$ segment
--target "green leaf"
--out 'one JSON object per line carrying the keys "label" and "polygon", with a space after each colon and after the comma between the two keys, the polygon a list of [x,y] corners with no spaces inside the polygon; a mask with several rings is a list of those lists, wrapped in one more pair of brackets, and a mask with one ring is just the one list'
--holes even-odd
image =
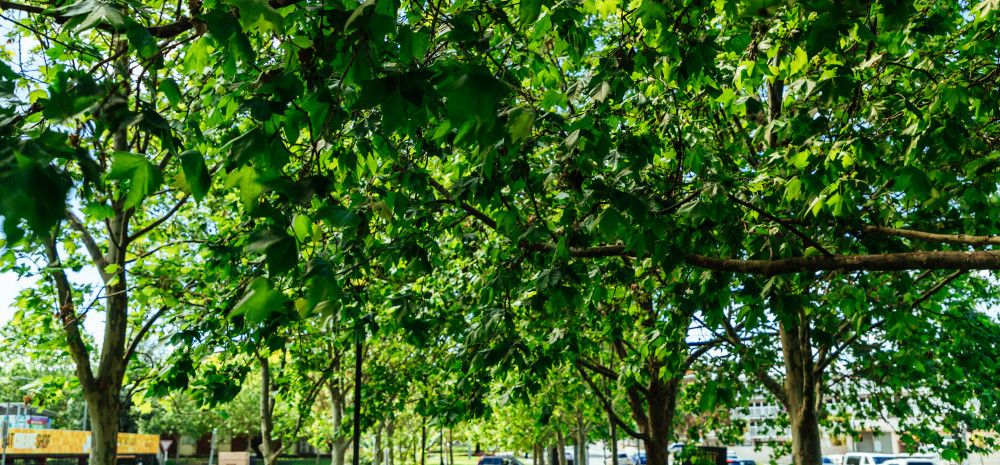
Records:
{"label": "green leaf", "polygon": [[308,215],[299,214],[294,217],[292,224],[292,228],[297,240],[301,243],[306,242],[306,240],[310,238],[312,234],[312,220]]}
{"label": "green leaf", "polygon": [[519,6],[519,19],[521,27],[527,27],[533,25],[541,12],[542,0],[521,0]]}
{"label": "green leaf", "polygon": [[233,315],[243,315],[249,322],[256,323],[260,323],[266,321],[273,313],[282,311],[286,300],[285,296],[280,292],[274,290],[270,282],[265,278],[256,278],[250,285],[248,290],[234,308]]}
{"label": "green leaf", "polygon": [[126,18],[124,23],[127,38],[131,47],[138,52],[141,57],[146,58],[151,58],[160,50],[155,38],[151,35],[147,29],[133,20]]}
{"label": "green leaf", "polygon": [[784,195],[785,200],[790,202],[797,200],[802,197],[802,186],[801,181],[797,178],[792,178],[787,182],[785,190]]}
{"label": "green leaf", "polygon": [[793,57],[791,61],[791,74],[794,75],[807,68],[809,60],[805,50],[801,47],[797,47],[794,52]]}
{"label": "green leaf", "polygon": [[125,208],[132,208],[137,206],[148,196],[155,192],[162,182],[162,176],[158,168],[142,155],[128,152],[113,152],[112,157],[112,166],[107,178],[126,182]]}
{"label": "green leaf", "polygon": [[173,79],[167,78],[160,82],[159,89],[164,95],[172,106],[176,106],[181,101],[182,93],[179,88],[177,83]]}
{"label": "green leaf", "polygon": [[508,117],[508,130],[514,142],[519,142],[527,139],[530,135],[535,119],[535,114],[531,109],[521,107],[511,110]]}
{"label": "green leaf", "polygon": [[247,250],[254,252],[263,252],[267,255],[265,260],[270,276],[276,276],[285,273],[295,268],[298,260],[298,252],[296,240],[278,228],[268,228],[254,234],[247,246]]}
{"label": "green leaf", "polygon": [[245,25],[264,30],[269,30],[279,34],[284,32],[284,17],[265,0],[226,0],[226,3],[236,7],[239,12],[241,22]]}
{"label": "green leaf", "polygon": [[200,202],[205,196],[209,190],[211,185],[211,177],[201,153],[195,150],[189,150],[182,153],[180,157],[186,187],[192,194],[196,201]]}

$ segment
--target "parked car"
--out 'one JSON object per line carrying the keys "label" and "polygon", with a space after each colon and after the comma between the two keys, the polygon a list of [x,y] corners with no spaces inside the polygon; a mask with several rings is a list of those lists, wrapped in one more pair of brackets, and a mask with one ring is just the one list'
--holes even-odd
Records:
{"label": "parked car", "polygon": [[[633,465],[630,457],[628,453],[624,452],[618,452],[617,456],[618,460],[617,459],[618,465]],[[614,465],[614,457],[610,456],[605,460],[605,465]]]}
{"label": "parked car", "polygon": [[936,458],[925,456],[905,456],[898,456],[892,459],[884,461],[881,465],[938,465]]}
{"label": "parked car", "polygon": [[825,465],[843,465],[843,455],[839,454],[835,454],[831,455],[826,455],[822,456],[822,463]]}
{"label": "parked car", "polygon": [[731,456],[727,455],[727,465],[756,465],[756,462],[754,460],[746,458],[741,458],[737,456]]}
{"label": "parked car", "polygon": [[492,456],[484,456],[479,459],[478,465],[524,465],[524,463],[514,457],[510,455],[496,455]]}
{"label": "parked car", "polygon": [[892,454],[872,453],[846,453],[843,458],[843,465],[880,465],[884,462],[896,458],[896,456]]}
{"label": "parked car", "polygon": [[646,452],[639,452],[632,455],[631,460],[632,465],[647,465],[647,457]]}

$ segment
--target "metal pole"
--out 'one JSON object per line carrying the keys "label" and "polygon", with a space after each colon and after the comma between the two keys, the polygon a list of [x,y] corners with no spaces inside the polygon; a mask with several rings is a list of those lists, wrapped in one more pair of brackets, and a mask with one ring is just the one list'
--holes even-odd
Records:
{"label": "metal pole", "polygon": [[355,355],[354,392],[353,433],[353,454],[352,461],[353,465],[360,465],[360,439],[361,407],[362,375],[361,371],[362,367],[362,347],[363,342],[362,333],[363,329],[360,321],[356,323],[355,333]]}
{"label": "metal pole", "polygon": [[6,465],[6,457],[8,438],[8,414],[5,406],[4,415],[2,425],[2,456],[0,456],[0,465]]}
{"label": "metal pole", "polygon": [[214,460],[216,452],[217,442],[217,429],[213,427],[210,446],[210,454],[209,458],[208,465],[214,465]]}

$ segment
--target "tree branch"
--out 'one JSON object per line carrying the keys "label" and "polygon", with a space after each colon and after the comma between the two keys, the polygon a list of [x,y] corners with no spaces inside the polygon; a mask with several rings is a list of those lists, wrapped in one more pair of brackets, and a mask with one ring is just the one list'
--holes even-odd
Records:
{"label": "tree branch", "polygon": [[158,318],[164,314],[168,310],[168,306],[164,305],[151,316],[143,325],[133,338],[126,350],[123,357],[124,363],[127,365],[139,345]]}
{"label": "tree branch", "polygon": [[831,257],[799,257],[771,260],[749,260],[717,258],[694,254],[688,255],[684,260],[691,265],[716,271],[755,274],[760,274],[768,276],[783,274],[832,270],[861,271],[901,271],[919,269],[978,270],[1000,270],[1000,251],[919,251],[911,252],[862,255],[839,255]]}
{"label": "tree branch", "polygon": [[581,358],[578,359],[578,363],[585,368],[586,368],[611,380],[618,380],[619,377],[617,373],[606,367],[597,363],[592,362],[588,362],[587,360]]}
{"label": "tree branch", "polygon": [[[959,270],[950,274],[929,288],[916,299],[907,306],[912,309],[921,305],[951,282],[967,272],[966,270]],[[820,372],[826,368],[842,354],[844,350],[856,341],[863,333],[867,334],[868,332],[862,332],[858,331],[852,335],[824,359],[821,358],[817,364],[816,371]],[[871,325],[868,330],[876,329],[885,324],[887,320],[883,319]]]}
{"label": "tree branch", "polygon": [[[186,16],[182,16],[177,20],[171,23],[146,27],[147,31],[154,37],[159,38],[173,38],[195,27],[196,21]],[[21,11],[53,18],[56,22],[61,23],[68,21],[70,17],[56,13],[54,10],[33,5],[13,2],[5,0],[0,0],[0,8]],[[301,2],[303,0],[270,0],[268,3],[271,8],[278,9]],[[101,29],[115,32],[109,24],[99,26]]]}
{"label": "tree branch", "polygon": [[58,314],[62,322],[70,353],[75,363],[78,378],[87,393],[92,391],[95,383],[88,350],[80,332],[79,321],[75,311],[72,288],[65,272],[56,247],[56,240],[54,236],[50,241],[46,241],[45,246],[48,260],[47,267],[55,282],[58,296]]}
{"label": "tree branch", "polygon": [[732,195],[727,196],[734,202],[759,214],[769,220],[777,223],[797,236],[807,245],[813,247],[827,257],[831,257],[834,255],[820,244],[785,220],[778,218],[755,206]]}
{"label": "tree branch", "polygon": [[129,243],[154,229],[174,215],[187,201],[190,197],[190,194],[185,194],[167,213],[130,236],[125,243]]}
{"label": "tree branch", "polygon": [[[496,230],[498,229],[497,222],[483,212],[465,201],[458,201],[460,207],[470,215],[475,217],[491,229]],[[455,202],[457,200],[448,189],[433,178],[427,177],[428,181],[435,190],[436,190],[449,201]]]}
{"label": "tree branch", "polygon": [[80,219],[71,211],[67,210],[66,217],[72,229],[80,233],[85,247],[91,257],[94,264],[98,270],[103,282],[106,284],[111,280],[112,276],[105,271],[108,264],[108,259],[101,250],[93,236]]}
{"label": "tree branch", "polygon": [[943,234],[926,232],[917,230],[896,228],[877,226],[863,226],[862,232],[902,237],[909,239],[931,242],[937,242],[961,245],[979,246],[992,245],[1000,245],[1000,236],[994,235]]}
{"label": "tree branch", "polygon": [[615,411],[610,401],[601,391],[594,382],[587,374],[581,365],[577,364],[576,367],[578,371],[592,390],[597,396],[609,414],[610,418],[631,437],[645,441],[648,439],[647,435],[634,430],[629,425],[625,423]]}

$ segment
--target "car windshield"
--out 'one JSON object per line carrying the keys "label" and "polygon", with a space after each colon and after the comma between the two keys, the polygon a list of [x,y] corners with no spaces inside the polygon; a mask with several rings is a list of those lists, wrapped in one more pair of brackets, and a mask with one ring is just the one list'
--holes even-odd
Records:
{"label": "car windshield", "polygon": [[875,464],[880,464],[886,461],[895,458],[892,456],[873,456],[872,459],[873,460]]}
{"label": "car windshield", "polygon": [[503,459],[499,457],[483,457],[478,464],[483,465],[502,465]]}

